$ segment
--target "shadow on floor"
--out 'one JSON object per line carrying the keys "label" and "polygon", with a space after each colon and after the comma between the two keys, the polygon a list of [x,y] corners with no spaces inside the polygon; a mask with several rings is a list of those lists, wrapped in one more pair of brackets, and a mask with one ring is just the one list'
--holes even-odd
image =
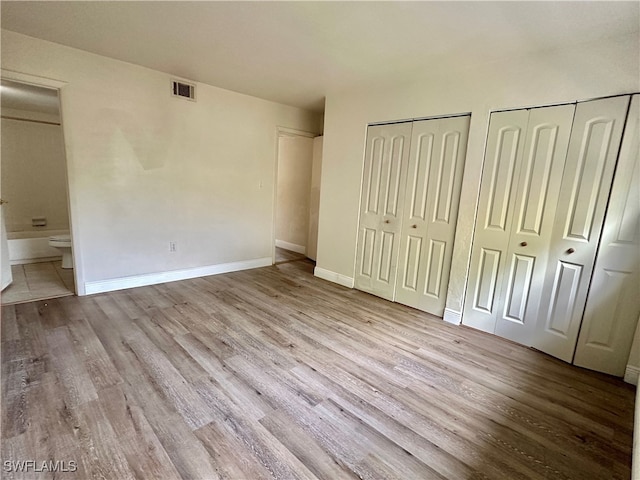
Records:
{"label": "shadow on floor", "polygon": [[276,251],[275,262],[276,265],[290,262],[302,260],[306,259],[306,256],[303,254],[295,252],[278,247],[276,247]]}

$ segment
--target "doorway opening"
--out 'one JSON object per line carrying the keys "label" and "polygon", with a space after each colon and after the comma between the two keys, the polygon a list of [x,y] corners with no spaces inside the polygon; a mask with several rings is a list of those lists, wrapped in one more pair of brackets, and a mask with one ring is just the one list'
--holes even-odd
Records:
{"label": "doorway opening", "polygon": [[275,200],[274,239],[273,263],[278,264],[301,260],[308,258],[314,261],[316,256],[321,154],[318,147],[322,138],[311,133],[282,128],[278,128],[278,137]]}
{"label": "doorway opening", "polygon": [[1,115],[0,122],[1,139],[0,164],[0,192],[2,200],[2,294],[1,303],[5,305],[72,295],[76,292],[73,264],[68,195],[67,166],[58,89],[45,87],[8,79],[2,76],[0,92]]}

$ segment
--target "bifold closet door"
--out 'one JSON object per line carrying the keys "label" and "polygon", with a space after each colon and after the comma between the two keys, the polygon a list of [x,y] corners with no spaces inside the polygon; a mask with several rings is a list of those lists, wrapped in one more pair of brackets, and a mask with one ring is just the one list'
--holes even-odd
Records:
{"label": "bifold closet door", "polygon": [[364,168],[356,258],[355,287],[386,299],[393,300],[396,280],[400,233],[412,126],[411,122],[404,123],[370,126],[367,131]]}
{"label": "bifold closet door", "polygon": [[413,123],[401,236],[396,289],[396,301],[439,316],[443,316],[445,303],[465,158],[470,116],[455,117],[418,121]]}
{"label": "bifold closet door", "polygon": [[512,213],[509,207],[512,203],[512,184],[519,172],[529,114],[528,110],[519,110],[492,113],[489,126],[476,224],[468,282],[462,320],[464,324],[490,332],[495,332],[496,312],[500,307],[499,303],[500,276],[504,268],[504,255],[509,243]]}
{"label": "bifold closet door", "polygon": [[640,95],[635,95],[632,100],[619,157],[602,235],[574,358],[575,365],[623,377],[637,322],[640,313]]}
{"label": "bifold closet door", "polygon": [[468,284],[463,315],[463,324],[488,331],[527,345],[531,344],[536,321],[525,315],[538,307],[546,259],[575,107],[571,105],[549,107],[492,113],[490,121]]}
{"label": "bifold closet door", "polygon": [[505,266],[501,280],[500,309],[497,313],[495,334],[529,346],[532,342],[537,316],[552,232],[575,109],[574,104],[530,110],[524,149],[518,179],[513,185],[513,218],[508,246],[505,253]]}
{"label": "bifold closet door", "polygon": [[[600,240],[605,211],[608,202],[629,103],[629,95],[581,103],[577,107],[552,235],[541,300],[533,347],[568,362],[572,361],[589,289],[596,251]],[[599,292],[592,290],[591,294],[597,296]]]}

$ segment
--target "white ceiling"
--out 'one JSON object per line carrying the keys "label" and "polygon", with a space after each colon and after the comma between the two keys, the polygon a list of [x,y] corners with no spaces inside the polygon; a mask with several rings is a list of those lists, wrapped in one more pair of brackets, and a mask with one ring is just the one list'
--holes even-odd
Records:
{"label": "white ceiling", "polygon": [[639,34],[640,2],[259,2],[61,2],[1,1],[2,28],[144,66],[185,78],[287,104],[322,111],[326,93],[362,84],[369,84],[436,71],[451,71],[516,55],[597,41],[605,37]]}

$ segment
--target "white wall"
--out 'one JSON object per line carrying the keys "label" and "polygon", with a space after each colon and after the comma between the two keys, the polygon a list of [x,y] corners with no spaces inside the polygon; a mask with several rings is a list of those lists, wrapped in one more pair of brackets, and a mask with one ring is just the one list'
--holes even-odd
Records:
{"label": "white wall", "polygon": [[298,136],[283,135],[278,138],[278,168],[276,214],[276,245],[302,253],[306,253],[309,221],[309,208],[313,155],[313,138]]}
{"label": "white wall", "polygon": [[[198,83],[196,103],[170,96],[170,75],[7,31],[2,31],[1,64],[4,69],[68,82],[61,90],[61,103],[67,154],[71,221],[76,248],[84,268],[78,273],[80,294],[89,282],[265,258],[272,255],[274,196],[277,125],[314,132],[319,130],[319,116],[302,110]],[[177,241],[177,252],[169,252],[169,241]]]}
{"label": "white wall", "polygon": [[471,124],[447,301],[448,310],[461,313],[480,183],[485,140],[490,112],[494,110],[568,102],[602,96],[634,92],[640,90],[639,63],[639,44],[637,35],[619,38],[603,38],[601,42],[570,49],[554,51],[487,65],[483,68],[465,71],[463,65],[456,71],[438,71],[437,65],[431,66],[431,71],[420,72],[418,67],[415,77],[384,86],[356,88],[340,92],[329,92],[326,99],[321,199],[317,266],[324,272],[333,272],[342,278],[354,276],[355,254],[363,155],[367,123],[471,112]]}
{"label": "white wall", "polygon": [[307,245],[307,257],[316,261],[317,253],[318,231],[319,209],[320,200],[321,180],[323,142],[323,136],[319,136],[313,139],[313,159],[311,181],[311,187],[309,201],[309,227]]}
{"label": "white wall", "polygon": [[[61,126],[2,118],[0,122],[1,136],[1,184],[2,198],[9,202],[3,207],[7,231],[12,232],[40,230],[67,230],[69,226],[67,196],[66,162],[64,151],[64,142]],[[32,119],[37,118],[42,120],[44,116],[16,110],[2,109],[2,115],[23,119],[28,118]],[[47,227],[32,227],[32,217],[43,217],[47,219]],[[45,121],[51,121],[47,115]]]}

